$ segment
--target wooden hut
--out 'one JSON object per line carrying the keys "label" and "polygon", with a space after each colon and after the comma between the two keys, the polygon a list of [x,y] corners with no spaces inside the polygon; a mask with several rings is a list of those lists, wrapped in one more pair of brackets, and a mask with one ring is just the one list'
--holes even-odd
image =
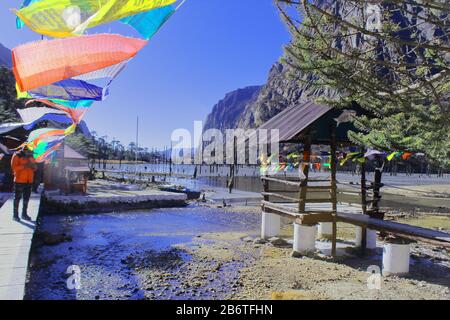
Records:
{"label": "wooden hut", "polygon": [[[361,179],[358,190],[354,193],[359,197],[360,206],[356,207],[338,203],[337,198],[337,148],[352,145],[347,137],[348,130],[355,130],[343,110],[334,109],[328,106],[307,101],[284,110],[264,124],[258,129],[279,130],[279,143],[294,143],[302,145],[302,166],[299,176],[262,176],[263,186],[262,217],[261,236],[265,238],[278,235],[280,227],[280,218],[285,217],[294,221],[294,230],[293,251],[302,254],[315,249],[315,230],[317,223],[322,233],[329,233],[332,241],[331,255],[336,256],[336,244],[337,222],[343,222],[355,225],[357,229],[356,245],[363,249],[376,247],[376,230],[391,235],[385,241],[383,253],[383,274],[400,274],[409,272],[409,253],[411,241],[421,241],[450,248],[450,234],[444,232],[383,220],[383,213],[379,212],[378,203],[380,199],[381,175],[381,168],[377,168],[374,177],[374,182],[366,186],[365,163],[361,163]],[[330,178],[310,178],[309,165],[311,158],[311,147],[316,144],[330,145]],[[361,113],[356,107],[352,112]],[[367,200],[368,192],[373,196]]]}
{"label": "wooden hut", "polygon": [[64,143],[61,148],[57,150],[54,160],[45,165],[43,176],[45,190],[53,190],[57,189],[61,190],[65,193],[87,193],[87,173],[90,171],[87,158],[82,155]]}
{"label": "wooden hut", "polygon": [[[294,143],[302,146],[303,179],[295,178],[282,179],[266,176],[262,178],[264,187],[263,196],[263,211],[267,213],[279,213],[290,214],[294,208],[296,213],[300,215],[298,221],[303,226],[312,226],[320,222],[319,228],[323,236],[332,240],[332,254],[336,255],[336,231],[337,197],[337,182],[336,178],[337,160],[337,147],[344,148],[352,145],[347,134],[349,130],[356,130],[350,121],[351,114],[361,114],[363,110],[356,108],[345,110],[336,109],[322,104],[307,101],[302,104],[290,107],[280,113],[258,128],[260,129],[279,130],[279,143]],[[328,145],[330,149],[330,177],[317,179],[309,177],[311,158],[311,150],[313,145]],[[380,184],[367,186],[365,175],[365,165],[361,164],[361,175],[360,190],[355,193],[359,196],[363,213],[373,215],[376,211],[378,214],[379,189]],[[375,187],[379,188],[374,199],[367,200],[367,190]],[[361,248],[366,248],[366,229],[363,228],[361,238]],[[284,190],[270,188],[272,184],[285,185]],[[291,194],[298,189],[298,196],[294,198]],[[367,208],[367,203],[371,203],[370,212]],[[296,209],[292,204],[297,203]],[[282,202],[275,200],[282,198]],[[286,205],[287,200],[290,205]]]}

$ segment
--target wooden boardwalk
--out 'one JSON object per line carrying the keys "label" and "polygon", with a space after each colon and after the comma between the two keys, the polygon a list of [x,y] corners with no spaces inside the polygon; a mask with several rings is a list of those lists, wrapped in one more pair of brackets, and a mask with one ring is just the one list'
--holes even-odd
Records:
{"label": "wooden boardwalk", "polygon": [[[337,222],[342,222],[351,224],[362,227],[367,227],[371,229],[391,233],[400,237],[415,241],[419,241],[442,247],[450,248],[450,234],[445,232],[386,220],[375,219],[361,213],[361,207],[357,205],[341,204],[337,204],[336,218]],[[303,224],[322,222],[331,222],[327,218],[328,213],[322,213],[329,211],[331,205],[328,203],[323,203],[307,204],[306,208],[309,213],[304,214],[297,211],[297,204],[289,203],[273,203],[266,201],[261,201],[266,211],[277,214],[296,221],[298,223]]]}
{"label": "wooden boardwalk", "polygon": [[31,243],[36,226],[35,222],[38,215],[40,203],[40,195],[32,194],[29,204],[28,213],[32,218],[33,222],[22,221],[18,222],[12,220],[13,204],[12,195],[0,209],[0,300],[22,300],[24,296],[27,271]]}

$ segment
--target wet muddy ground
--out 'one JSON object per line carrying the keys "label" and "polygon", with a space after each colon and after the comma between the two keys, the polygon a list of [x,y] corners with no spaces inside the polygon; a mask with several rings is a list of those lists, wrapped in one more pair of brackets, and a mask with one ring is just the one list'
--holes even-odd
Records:
{"label": "wet muddy ground", "polygon": [[[233,291],[235,284],[230,279],[237,279],[237,270],[242,267],[242,262],[229,260],[226,264],[207,257],[199,257],[191,253],[196,249],[211,242],[199,243],[202,234],[212,232],[224,232],[230,229],[247,233],[256,233],[260,223],[260,215],[227,212],[209,208],[192,207],[181,209],[164,209],[145,212],[136,212],[84,215],[46,215],[42,216],[32,250],[29,279],[26,292],[26,299],[167,299],[224,298],[226,294]],[[68,289],[67,282],[72,280],[66,269],[72,265],[79,266],[81,289]]]}
{"label": "wet muddy ground", "polygon": [[[367,285],[367,268],[374,265],[381,266],[381,249],[363,258],[351,255],[333,260],[317,252],[313,255],[295,258],[291,256],[293,246],[288,243],[275,246],[270,243],[261,243],[257,237],[260,225],[259,206],[233,206],[222,209],[194,206],[181,209],[165,209],[141,212],[83,215],[58,215],[42,217],[38,234],[32,250],[30,271],[26,299],[301,299],[450,299],[450,260],[449,251],[443,248],[412,243],[411,270],[409,275],[398,277],[382,277],[380,290],[370,290]],[[424,217],[410,221],[419,225],[423,222],[429,227],[443,226],[446,231],[450,228],[449,217]],[[72,278],[66,272],[70,265],[80,266],[80,289],[69,289],[66,282]],[[351,247],[354,227],[340,223],[337,236]],[[292,225],[286,223],[282,229],[282,237],[288,240],[292,237]]]}

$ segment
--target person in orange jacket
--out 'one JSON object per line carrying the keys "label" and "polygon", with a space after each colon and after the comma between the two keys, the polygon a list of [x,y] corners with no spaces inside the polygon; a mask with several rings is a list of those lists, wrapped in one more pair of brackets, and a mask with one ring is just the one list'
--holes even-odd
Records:
{"label": "person in orange jacket", "polygon": [[31,220],[27,213],[28,204],[31,194],[33,184],[34,176],[37,166],[32,153],[26,146],[14,154],[11,161],[11,165],[14,176],[14,205],[13,220],[20,221],[18,212],[19,210],[19,205],[21,198],[23,198],[22,219],[29,221]]}

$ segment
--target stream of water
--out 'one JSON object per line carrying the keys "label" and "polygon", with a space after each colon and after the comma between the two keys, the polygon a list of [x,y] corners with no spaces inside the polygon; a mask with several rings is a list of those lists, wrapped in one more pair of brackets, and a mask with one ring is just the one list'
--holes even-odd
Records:
{"label": "stream of water", "polygon": [[[55,234],[63,234],[72,240],[49,246],[38,240],[34,242],[31,254],[30,280],[27,286],[26,299],[144,299],[144,286],[135,271],[123,262],[130,256],[142,256],[149,252],[165,252],[168,257],[174,254],[170,252],[171,246],[178,244],[190,245],[192,239],[202,233],[209,232],[240,231],[255,233],[260,224],[259,215],[226,212],[216,209],[190,207],[181,209],[163,209],[140,212],[101,214],[65,215],[42,215],[39,230],[40,234],[48,232]],[[67,286],[67,268],[73,265],[78,266],[81,272],[80,276],[81,286],[79,290],[70,290]],[[226,284],[219,273],[211,285],[220,286]],[[189,254],[179,254],[178,258],[184,261],[190,259]],[[165,299],[167,295],[161,294],[158,298]],[[167,257],[158,257],[163,260]],[[223,278],[228,278],[224,273]],[[183,298],[182,294],[177,298]]]}

